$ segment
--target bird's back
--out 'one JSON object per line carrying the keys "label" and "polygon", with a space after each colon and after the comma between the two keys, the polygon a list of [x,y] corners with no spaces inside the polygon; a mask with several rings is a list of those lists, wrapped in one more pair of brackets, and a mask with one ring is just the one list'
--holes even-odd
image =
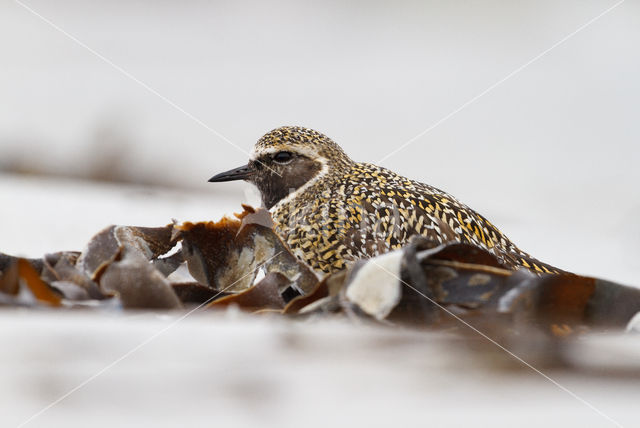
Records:
{"label": "bird's back", "polygon": [[558,270],[533,258],[519,249],[501,232],[485,218],[450,195],[434,187],[401,176],[389,170],[371,164],[354,162],[347,168],[337,171],[330,171],[306,189],[273,208],[273,215],[277,230],[298,257],[304,260],[317,271],[330,272],[342,269],[347,263],[362,258],[372,257],[403,246],[415,235],[421,235],[440,243],[451,242],[469,243],[490,251],[511,268],[522,266],[541,273],[552,273]]}

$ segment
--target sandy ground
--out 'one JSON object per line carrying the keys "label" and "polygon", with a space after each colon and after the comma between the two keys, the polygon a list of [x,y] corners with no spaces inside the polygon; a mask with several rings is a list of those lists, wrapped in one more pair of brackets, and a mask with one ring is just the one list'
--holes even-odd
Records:
{"label": "sandy ground", "polygon": [[[26,426],[163,426],[332,426],[499,426],[510,427],[569,426],[602,427],[616,424],[529,369],[501,372],[473,362],[476,357],[469,349],[448,347],[438,335],[372,328],[330,320],[300,323],[225,313],[193,315],[175,324],[178,315],[136,314],[99,314],[9,311],[0,312],[0,337],[5,347],[0,359],[2,426],[15,426],[105,368],[105,372],[33,420]],[[597,378],[549,372],[555,380],[625,427],[637,426],[637,399],[640,389],[637,380]],[[636,343],[635,358],[640,351]]]}

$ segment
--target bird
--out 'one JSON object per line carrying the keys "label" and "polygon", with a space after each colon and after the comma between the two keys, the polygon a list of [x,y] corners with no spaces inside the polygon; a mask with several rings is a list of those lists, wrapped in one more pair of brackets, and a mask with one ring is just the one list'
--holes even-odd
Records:
{"label": "bird", "polygon": [[375,257],[390,251],[402,248],[416,235],[423,236],[439,244],[464,243],[478,247],[493,254],[507,268],[513,270],[524,268],[538,274],[560,273],[559,269],[538,260],[521,250],[487,219],[449,194],[435,187],[402,176],[388,169],[372,164],[353,161],[336,142],[318,131],[298,126],[283,126],[268,132],[255,143],[246,165],[215,175],[208,182],[222,182],[243,180],[255,185],[260,192],[263,206],[271,213],[275,231],[296,257],[312,268],[318,275],[332,273],[343,270],[357,260]]}

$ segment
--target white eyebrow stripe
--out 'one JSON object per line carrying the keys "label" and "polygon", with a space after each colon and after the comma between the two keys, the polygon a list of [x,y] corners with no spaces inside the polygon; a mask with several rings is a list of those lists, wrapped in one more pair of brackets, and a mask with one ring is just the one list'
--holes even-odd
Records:
{"label": "white eyebrow stripe", "polygon": [[274,154],[281,151],[289,151],[293,153],[300,154],[314,160],[322,161],[327,159],[318,155],[316,151],[309,149],[301,147],[294,147],[282,146],[280,147],[271,147],[263,149],[256,150],[255,148],[251,151],[249,159],[250,161],[254,161],[259,158],[265,155]]}

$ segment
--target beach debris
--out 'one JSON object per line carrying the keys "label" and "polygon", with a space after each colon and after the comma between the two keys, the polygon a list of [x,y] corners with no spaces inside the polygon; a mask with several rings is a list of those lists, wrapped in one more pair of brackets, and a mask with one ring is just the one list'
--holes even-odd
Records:
{"label": "beach debris", "polygon": [[283,283],[281,293],[291,286],[298,294],[308,294],[318,282],[316,275],[303,263],[294,256],[273,230],[273,225],[268,211],[264,209],[257,210],[243,204],[244,211],[233,219],[225,217],[217,222],[184,223],[174,227],[174,239],[182,241],[183,253],[192,276],[200,283],[207,285],[217,290],[232,292],[240,292],[252,286],[259,269],[263,266],[267,273],[279,273],[288,279],[289,283]]}
{"label": "beach debris", "polygon": [[359,261],[349,270],[342,291],[342,304],[352,314],[368,316],[376,320],[427,327],[449,328],[453,327],[464,328],[466,322],[474,325],[501,326],[510,329],[526,329],[537,328],[556,336],[562,337],[592,329],[624,328],[640,309],[640,289],[621,285],[599,279],[567,273],[537,275],[523,269],[515,271],[503,268],[498,259],[486,251],[467,244],[437,244],[418,237],[401,250],[372,259]]}
{"label": "beach debris", "polygon": [[28,260],[21,258],[16,258],[7,264],[0,278],[0,304],[14,306],[27,306],[42,305],[54,307],[61,306],[62,296],[41,279],[40,275]]}
{"label": "beach debris", "polygon": [[283,274],[276,272],[269,272],[257,284],[238,293],[227,295],[211,302],[208,307],[222,307],[231,305],[235,305],[250,311],[274,310],[281,311],[285,306],[285,302],[280,291],[291,283]]}
{"label": "beach debris", "polygon": [[[375,323],[447,330],[481,327],[498,335],[535,331],[552,338],[567,338],[586,331],[610,329],[623,330],[640,310],[640,290],[600,279],[566,273],[537,275],[525,269],[513,270],[490,252],[468,244],[454,243],[443,244],[421,237],[416,238],[403,248],[374,258],[359,260],[343,270],[320,278],[291,252],[274,231],[269,211],[243,205],[243,211],[232,218],[225,217],[216,222],[174,222],[161,227],[109,226],[96,234],[81,252],[70,251],[48,254],[39,259],[26,259],[0,254],[0,304],[5,306],[84,307],[135,309],[182,309],[195,306],[207,310],[236,306],[249,312],[269,312],[298,317],[320,316],[335,314]],[[637,330],[637,317],[630,330]],[[263,278],[257,279],[262,270]]]}

